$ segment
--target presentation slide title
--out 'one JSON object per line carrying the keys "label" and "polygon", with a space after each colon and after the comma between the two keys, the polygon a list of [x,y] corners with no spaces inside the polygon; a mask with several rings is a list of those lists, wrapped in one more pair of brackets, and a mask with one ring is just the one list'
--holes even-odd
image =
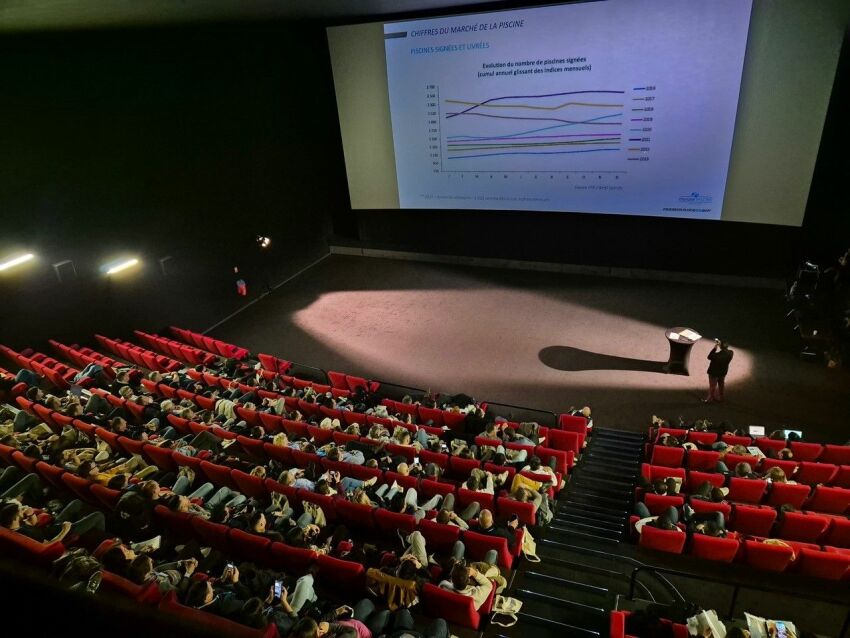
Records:
{"label": "presentation slide title", "polygon": [[427,37],[451,34],[472,33],[476,32],[493,31],[507,29],[517,29],[525,26],[523,18],[518,20],[507,20],[495,22],[485,22],[433,28],[417,29],[410,31],[409,37]]}

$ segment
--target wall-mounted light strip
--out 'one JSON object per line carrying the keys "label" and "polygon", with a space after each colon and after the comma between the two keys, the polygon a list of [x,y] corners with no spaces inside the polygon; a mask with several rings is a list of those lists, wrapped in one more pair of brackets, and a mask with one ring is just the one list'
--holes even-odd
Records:
{"label": "wall-mounted light strip", "polygon": [[133,258],[116,264],[110,267],[106,271],[106,275],[112,275],[122,271],[139,263],[139,259]]}
{"label": "wall-mounted light strip", "polygon": [[25,253],[27,254],[20,255],[2,263],[0,263],[0,272],[26,262],[34,258],[34,255],[31,253]]}

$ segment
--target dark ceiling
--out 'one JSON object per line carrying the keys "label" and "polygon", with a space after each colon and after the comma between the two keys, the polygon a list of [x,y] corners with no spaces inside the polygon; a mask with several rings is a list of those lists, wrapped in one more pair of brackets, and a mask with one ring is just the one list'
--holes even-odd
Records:
{"label": "dark ceiling", "polygon": [[0,0],[0,31],[31,31],[36,30],[108,28],[205,22],[222,22],[242,20],[318,20],[333,24],[348,19],[355,21],[365,17],[443,9],[454,9],[467,5],[485,4],[485,0]]}

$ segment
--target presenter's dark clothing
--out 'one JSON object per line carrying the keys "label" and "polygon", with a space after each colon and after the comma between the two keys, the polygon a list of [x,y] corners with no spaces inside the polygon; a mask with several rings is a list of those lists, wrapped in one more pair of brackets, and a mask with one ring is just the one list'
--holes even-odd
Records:
{"label": "presenter's dark clothing", "polygon": [[707,375],[715,377],[724,377],[727,375],[729,366],[734,354],[732,350],[728,349],[724,350],[713,350],[707,355],[710,362]]}

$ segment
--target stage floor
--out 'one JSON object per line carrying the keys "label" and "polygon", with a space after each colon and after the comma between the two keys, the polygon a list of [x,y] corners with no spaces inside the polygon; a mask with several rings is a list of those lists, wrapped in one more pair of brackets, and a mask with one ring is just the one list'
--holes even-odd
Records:
{"label": "stage floor", "polygon": [[[769,428],[784,426],[802,429],[808,439],[844,443],[849,437],[848,373],[798,359],[799,344],[787,320],[780,291],[444,265],[352,256],[333,255],[212,331],[214,336],[305,364],[442,392],[465,392],[479,399],[559,411],[586,404],[592,407],[595,424],[638,431],[647,427],[653,414],[669,418],[726,420],[737,425],[762,424]],[[716,336],[727,339],[735,352],[727,382],[727,398],[723,404],[705,405],[707,355]],[[661,367],[669,355],[664,330],[672,326],[689,326],[706,337],[693,347],[689,376],[663,374]]]}

